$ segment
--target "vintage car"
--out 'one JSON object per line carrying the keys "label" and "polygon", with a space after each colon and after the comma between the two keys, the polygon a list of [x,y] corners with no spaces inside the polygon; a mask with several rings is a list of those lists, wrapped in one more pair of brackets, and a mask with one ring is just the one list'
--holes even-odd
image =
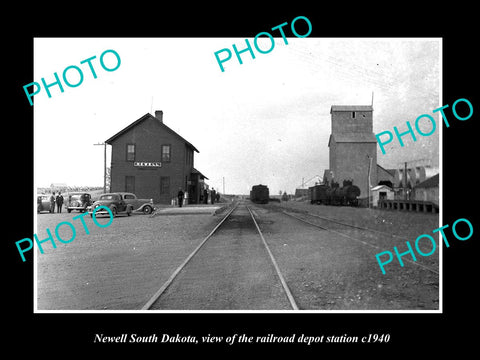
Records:
{"label": "vintage car", "polygon": [[79,212],[83,212],[87,211],[88,206],[92,205],[92,201],[91,196],[89,193],[81,192],[71,192],[73,193],[68,193],[66,204],[66,208],[68,213],[69,213],[73,210],[78,210]]}
{"label": "vintage car", "polygon": [[[153,199],[138,199],[135,194],[124,192],[112,193],[102,194],[99,199],[92,204],[88,209],[90,215],[91,217],[96,207],[101,206],[105,206],[110,209],[114,217],[120,213],[124,213],[130,216],[134,212],[141,212],[145,214],[151,214],[155,209],[153,203]],[[101,210],[96,212],[96,215],[107,214],[107,211]]]}
{"label": "vintage car", "polygon": [[37,198],[37,213],[39,213],[43,211],[47,211],[50,212],[51,210],[50,199],[50,195],[38,195]]}

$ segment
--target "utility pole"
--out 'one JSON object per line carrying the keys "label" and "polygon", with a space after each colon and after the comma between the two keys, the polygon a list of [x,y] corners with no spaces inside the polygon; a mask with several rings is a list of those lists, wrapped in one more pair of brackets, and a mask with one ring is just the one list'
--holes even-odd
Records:
{"label": "utility pole", "polygon": [[99,145],[103,145],[104,147],[104,193],[106,193],[106,183],[107,175],[106,171],[107,167],[106,154],[107,145],[104,141],[104,143],[100,143],[92,144],[96,146]]}
{"label": "utility pole", "polygon": [[371,197],[370,190],[370,186],[371,180],[370,182],[370,177],[372,162],[373,158],[371,157],[367,154],[367,158],[369,159],[368,174],[367,181],[368,199],[367,197],[368,204],[368,208],[372,207],[371,206],[370,201],[370,195]]}
{"label": "utility pole", "polygon": [[412,172],[410,177],[411,181],[411,187],[415,187],[415,168],[420,167],[428,168],[432,166],[432,160],[427,158],[422,158],[420,159],[415,159],[411,160],[397,163],[398,167],[397,168],[400,173],[404,172],[404,176],[401,181],[398,185],[399,188],[403,188],[404,194],[404,198],[407,199],[408,179],[408,166]]}

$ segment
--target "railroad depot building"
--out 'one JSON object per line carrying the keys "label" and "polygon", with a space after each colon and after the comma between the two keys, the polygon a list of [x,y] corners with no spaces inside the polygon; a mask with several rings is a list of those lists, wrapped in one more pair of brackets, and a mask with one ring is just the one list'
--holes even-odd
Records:
{"label": "railroad depot building", "polygon": [[187,203],[199,203],[200,195],[203,190],[206,177],[194,168],[194,152],[200,153],[193,145],[163,123],[163,111],[156,111],[154,116],[148,113],[137,120],[104,142],[112,146],[110,192],[117,192],[123,191],[135,193],[139,198],[152,198],[155,204],[171,204],[172,199],[176,199],[180,187],[186,193]]}

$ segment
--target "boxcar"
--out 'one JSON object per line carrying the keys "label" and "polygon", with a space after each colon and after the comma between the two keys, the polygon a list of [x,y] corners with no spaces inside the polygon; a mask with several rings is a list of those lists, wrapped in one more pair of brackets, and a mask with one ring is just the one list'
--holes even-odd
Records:
{"label": "boxcar", "polygon": [[309,187],[309,192],[310,200],[311,204],[327,204],[327,194],[328,186],[326,185],[320,184],[322,185],[316,185],[312,187]]}
{"label": "boxcar", "polygon": [[257,185],[253,186],[251,191],[250,192],[250,200],[255,203],[258,203],[265,204],[269,202],[269,190],[267,186],[263,185],[259,184],[261,185]]}

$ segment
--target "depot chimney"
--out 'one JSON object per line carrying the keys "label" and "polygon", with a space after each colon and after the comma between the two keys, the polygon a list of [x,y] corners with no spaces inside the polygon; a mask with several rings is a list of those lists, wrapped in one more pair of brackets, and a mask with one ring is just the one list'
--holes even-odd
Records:
{"label": "depot chimney", "polygon": [[163,123],[163,111],[161,110],[156,110],[155,113],[155,117]]}

